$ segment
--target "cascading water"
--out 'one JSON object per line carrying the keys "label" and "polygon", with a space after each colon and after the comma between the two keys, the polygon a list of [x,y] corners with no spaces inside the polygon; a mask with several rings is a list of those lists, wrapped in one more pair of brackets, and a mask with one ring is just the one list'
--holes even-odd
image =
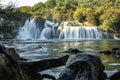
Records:
{"label": "cascading water", "polygon": [[[28,39],[34,40],[49,39],[90,39],[88,40],[93,39],[113,39],[115,38],[111,35],[106,34],[101,31],[96,27],[88,26],[89,27],[83,26],[67,26],[67,24],[68,22],[61,23],[63,24],[58,27],[58,23],[51,22],[46,20],[44,24],[44,26],[41,26],[37,25],[36,20],[37,19],[33,19],[29,20],[29,19],[25,22],[24,26],[19,29],[19,36],[18,34],[17,39],[27,40]],[[41,27],[43,28],[40,28]]]}
{"label": "cascading water", "polygon": [[66,26],[65,28],[64,26],[63,32],[60,33],[59,39],[63,39],[61,38],[68,39],[102,39],[103,37],[101,31],[100,33],[100,29],[99,31],[98,29],[94,27],[89,27],[91,26],[87,27],[78,27],[80,26],[74,27],[70,26]]}
{"label": "cascading water", "polygon": [[22,39],[24,40],[29,39],[33,39],[31,40],[36,39],[38,39],[40,36],[40,31],[36,25],[35,20],[36,19],[28,20],[30,19],[26,20],[25,24],[24,25],[24,26],[19,29],[19,34],[18,32],[19,36],[18,34],[17,39]]}
{"label": "cascading water", "polygon": [[50,39],[57,38],[56,31],[56,29],[55,28],[59,25],[57,23],[49,22],[51,21],[46,21],[44,27],[44,28],[41,33],[40,35],[40,39]]}
{"label": "cascading water", "polygon": [[[37,25],[36,20],[37,19],[30,19],[32,20],[28,19],[28,21],[27,19],[23,27],[20,28],[18,34],[17,39],[24,40],[31,39],[29,40],[34,40],[47,39],[56,38],[55,29],[56,26],[58,26],[58,24],[56,24],[53,22],[48,21],[46,20],[44,24],[44,26],[41,26]],[[41,30],[39,29],[42,29],[38,27],[43,27],[43,29]]]}

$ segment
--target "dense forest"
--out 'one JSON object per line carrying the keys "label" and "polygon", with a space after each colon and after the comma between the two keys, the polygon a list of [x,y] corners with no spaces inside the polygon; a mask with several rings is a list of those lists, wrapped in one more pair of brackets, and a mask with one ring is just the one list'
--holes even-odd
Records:
{"label": "dense forest", "polygon": [[[75,20],[80,22],[84,25],[92,25],[96,26],[102,30],[106,32],[108,32],[118,36],[120,35],[120,0],[48,0],[44,3],[40,2],[36,4],[33,6],[24,6],[17,8],[14,6],[9,5],[6,7],[2,6],[2,3],[0,6],[0,17],[3,18],[4,18],[4,20],[2,24],[3,27],[8,26],[13,28],[11,29],[15,29],[16,25],[18,25],[21,20],[23,20],[28,17],[41,18],[46,19],[52,21],[62,22],[63,21],[71,21]],[[13,22],[17,23],[13,25],[11,26],[10,24]],[[2,23],[2,18],[1,21]]]}

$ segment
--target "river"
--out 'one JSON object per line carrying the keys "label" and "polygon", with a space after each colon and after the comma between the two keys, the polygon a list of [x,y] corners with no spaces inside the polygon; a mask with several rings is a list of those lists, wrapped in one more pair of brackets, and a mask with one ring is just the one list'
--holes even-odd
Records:
{"label": "river", "polygon": [[[107,55],[101,54],[98,52],[105,50],[111,50],[112,48],[119,47],[120,49],[120,40],[73,40],[75,41],[71,40],[68,41],[64,40],[36,40],[38,41],[31,40],[33,41],[29,40],[21,41],[11,40],[13,41],[9,40],[5,40],[7,41],[1,41],[1,43],[5,45],[7,47],[14,47],[19,55],[24,58],[28,59],[28,61],[34,61],[43,59],[59,57],[64,55],[71,54],[69,53],[64,53],[64,51],[69,49],[70,48],[76,48],[80,50],[81,51],[83,51],[83,53],[77,53],[80,54],[89,54],[96,55],[100,57],[102,61],[105,66],[105,71],[113,71],[120,70],[120,59],[116,59],[113,55]],[[60,67],[56,68],[55,68],[41,72],[42,73],[47,73],[53,75],[57,77],[59,76],[59,74],[65,66]],[[71,59],[77,55],[78,54],[72,54],[68,60],[69,61],[65,64],[67,65]]]}

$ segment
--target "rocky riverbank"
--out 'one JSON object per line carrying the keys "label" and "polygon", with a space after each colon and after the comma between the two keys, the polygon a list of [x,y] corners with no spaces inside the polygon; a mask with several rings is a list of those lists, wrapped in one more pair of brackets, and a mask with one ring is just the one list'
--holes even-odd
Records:
{"label": "rocky riverbank", "polygon": [[[37,79],[42,80],[44,78],[48,78],[54,80],[56,80],[55,76],[50,75],[46,74],[42,74],[38,73],[38,72],[55,67],[64,66],[67,61],[69,57],[69,55],[68,55],[61,57],[49,59],[45,59],[38,61],[33,61],[29,62],[25,59],[20,57],[16,52],[14,48],[6,48],[2,45],[0,45],[0,73],[3,73],[1,74],[0,75],[0,80],[39,80]],[[113,80],[119,80],[120,78],[120,71],[116,71],[115,73],[108,77],[107,74],[108,73],[104,71],[105,68],[101,61],[101,60],[98,56],[87,54],[80,54],[78,55],[70,61],[70,62],[60,74],[57,80],[104,80],[108,79]],[[112,51],[112,53],[119,53],[119,48],[114,48]],[[74,51],[80,51],[76,49],[72,49],[72,53]],[[69,53],[71,49],[70,48],[68,53]]]}

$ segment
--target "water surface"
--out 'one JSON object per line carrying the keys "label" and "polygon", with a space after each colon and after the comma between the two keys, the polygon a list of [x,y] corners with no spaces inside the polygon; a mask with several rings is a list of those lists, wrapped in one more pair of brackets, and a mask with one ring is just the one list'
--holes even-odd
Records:
{"label": "water surface", "polygon": [[[40,41],[14,41],[10,42],[8,41],[4,41],[1,43],[7,46],[7,47],[11,46],[16,48],[17,52],[20,56],[25,58],[29,60],[29,61],[42,60],[40,59],[53,58],[58,57],[69,54],[71,53],[64,53],[64,51],[69,49],[70,48],[76,48],[84,52],[82,54],[89,54],[98,55],[101,59],[104,65],[105,65],[105,69],[108,70],[112,70],[112,71],[116,70],[120,70],[120,59],[116,59],[113,55],[108,55],[100,54],[99,51],[107,50],[111,50],[112,48],[119,47],[120,49],[120,40],[83,40],[77,41],[79,40],[75,41],[69,40],[70,41],[62,40],[49,40],[45,41],[44,40]],[[47,70],[42,73],[46,73],[55,75],[57,78],[59,74],[62,69],[64,69],[64,66],[61,67],[55,68],[48,70]],[[70,60],[78,54],[72,54],[68,60],[67,64],[69,63],[69,59]],[[82,53],[78,53],[80,54]]]}

